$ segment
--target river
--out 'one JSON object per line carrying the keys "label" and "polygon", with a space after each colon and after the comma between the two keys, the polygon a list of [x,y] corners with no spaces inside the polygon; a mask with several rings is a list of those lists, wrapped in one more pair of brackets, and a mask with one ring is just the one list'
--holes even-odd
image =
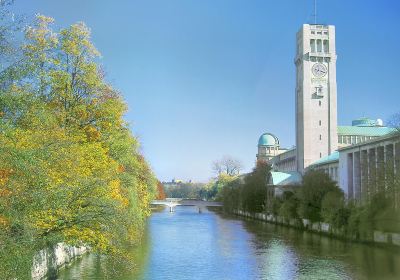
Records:
{"label": "river", "polygon": [[91,280],[106,279],[125,280],[192,280],[206,280],[305,279],[400,279],[400,250],[380,248],[376,246],[346,242],[286,227],[251,220],[247,220],[210,211],[199,214],[195,207],[176,207],[176,212],[170,214],[168,210],[153,213],[148,222],[147,234],[142,246],[135,249],[136,265],[135,269],[124,269],[120,266],[114,266],[116,273],[106,267],[104,258],[91,254],[86,255],[61,272],[58,279],[62,280],[77,279]]}

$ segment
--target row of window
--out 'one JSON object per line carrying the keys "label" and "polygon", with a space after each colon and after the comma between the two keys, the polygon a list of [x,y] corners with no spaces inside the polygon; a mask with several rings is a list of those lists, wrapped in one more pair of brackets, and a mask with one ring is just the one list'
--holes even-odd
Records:
{"label": "row of window", "polygon": [[314,34],[320,35],[325,34],[323,35],[328,35],[328,31],[316,31],[312,30],[311,33],[312,34],[316,35]]}
{"label": "row of window", "polygon": [[372,139],[376,137],[371,136],[367,136],[343,135],[339,135],[338,138],[338,143],[341,144],[355,144],[364,142]]}
{"label": "row of window", "polygon": [[323,40],[319,39],[315,40],[316,39],[312,39],[310,40],[311,52],[316,52],[320,53],[323,52],[325,53],[329,53],[329,41],[327,40]]}
{"label": "row of window", "polygon": [[330,62],[330,58],[326,57],[319,57],[311,56],[310,59],[311,62],[320,62],[320,63],[324,62],[328,63]]}
{"label": "row of window", "polygon": [[325,173],[329,175],[332,180],[337,181],[338,181],[338,167],[331,167],[329,168],[324,168],[322,169]]}

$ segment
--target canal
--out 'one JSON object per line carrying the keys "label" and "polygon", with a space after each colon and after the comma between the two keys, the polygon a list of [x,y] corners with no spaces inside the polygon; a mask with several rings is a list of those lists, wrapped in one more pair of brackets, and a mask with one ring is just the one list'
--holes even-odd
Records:
{"label": "canal", "polygon": [[346,242],[281,226],[229,216],[210,211],[199,214],[195,207],[177,207],[173,214],[168,211],[154,212],[149,219],[146,238],[141,247],[135,249],[136,267],[132,270],[120,265],[107,266],[105,258],[94,255],[87,255],[62,271],[58,279],[68,280],[73,279],[95,280],[99,279],[134,280],[173,280],[207,280],[304,279],[400,279],[400,252],[394,249],[390,250],[368,245]]}

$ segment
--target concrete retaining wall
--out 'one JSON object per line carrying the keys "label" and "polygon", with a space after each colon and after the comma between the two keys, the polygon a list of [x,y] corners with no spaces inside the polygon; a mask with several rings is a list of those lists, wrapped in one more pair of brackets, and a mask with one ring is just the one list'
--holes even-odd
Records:
{"label": "concrete retaining wall", "polygon": [[[319,233],[328,234],[332,236],[341,238],[352,239],[347,237],[344,232],[340,230],[332,228],[329,223],[311,223],[308,219],[294,220],[294,219],[287,221],[282,217],[269,214],[261,213],[251,213],[241,210],[234,210],[232,213],[241,216],[251,218],[268,222],[282,225],[289,226],[306,230]],[[374,231],[373,238],[359,240],[364,241],[400,246],[400,233],[391,233],[378,231]]]}
{"label": "concrete retaining wall", "polygon": [[47,277],[52,277],[56,275],[59,269],[71,262],[74,259],[84,254],[88,251],[88,247],[74,247],[66,245],[63,243],[59,243],[51,248],[44,249],[40,251],[34,256],[31,274],[32,279],[35,280],[45,279]]}

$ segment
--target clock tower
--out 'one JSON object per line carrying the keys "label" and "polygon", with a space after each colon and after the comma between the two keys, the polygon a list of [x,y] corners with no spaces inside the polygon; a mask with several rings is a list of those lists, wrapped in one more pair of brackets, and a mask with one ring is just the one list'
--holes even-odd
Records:
{"label": "clock tower", "polygon": [[308,166],[319,159],[328,155],[337,150],[337,101],[336,68],[335,27],[330,25],[308,24],[304,24],[297,34],[297,53],[295,58],[296,72],[296,121],[297,171],[303,173]]}

